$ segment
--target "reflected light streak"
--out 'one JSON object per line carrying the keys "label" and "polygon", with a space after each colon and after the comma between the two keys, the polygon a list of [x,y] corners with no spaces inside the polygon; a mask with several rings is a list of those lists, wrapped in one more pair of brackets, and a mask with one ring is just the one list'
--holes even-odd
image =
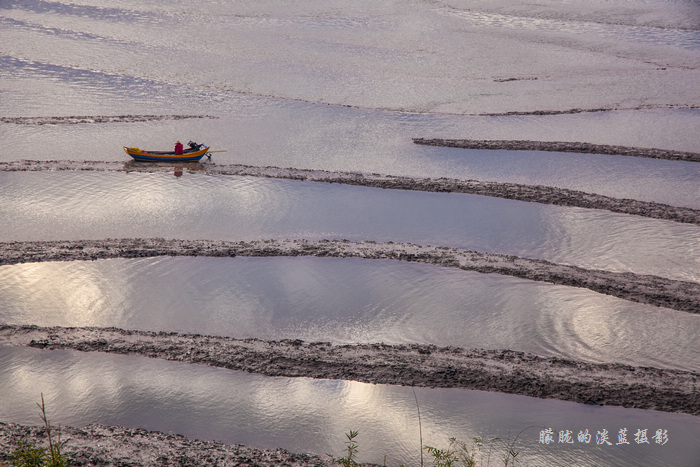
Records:
{"label": "reflected light streak", "polygon": [[[226,199],[228,209],[234,209],[247,217],[259,217],[263,212],[265,215],[276,214],[280,214],[286,211],[284,208],[285,199],[278,197],[274,190],[276,184],[261,184],[254,180],[241,177],[230,177],[223,179],[218,177],[214,179],[220,183],[231,184],[235,187],[233,191],[234,197]],[[279,201],[283,203],[282,209],[278,205]],[[274,204],[275,209],[268,209]]]}
{"label": "reflected light streak", "polygon": [[166,179],[162,177],[156,177],[151,174],[137,174],[141,177],[150,177],[149,183],[143,188],[131,193],[124,192],[122,199],[124,203],[124,207],[136,210],[142,212],[158,211],[161,207],[169,206],[173,199],[178,198],[174,192],[178,189],[176,185],[170,183],[171,179]]}
{"label": "reflected light streak", "polygon": [[[273,378],[185,363],[160,361],[147,358],[72,351],[52,351],[11,347],[0,349],[0,389],[6,397],[0,400],[3,416],[10,416],[14,422],[39,424],[35,405],[40,392],[52,391],[49,400],[52,420],[76,427],[95,422],[178,432],[201,439],[213,439],[271,449],[281,447],[297,452],[308,451],[341,455],[346,432],[359,430],[360,462],[379,462],[386,453],[388,465],[416,465],[420,449],[415,401],[411,388],[329,380],[313,380],[305,378]],[[525,427],[535,424],[575,429],[598,426],[662,426],[669,429],[683,459],[694,458],[688,447],[696,444],[699,426],[694,417],[632,409],[584,406],[574,403],[474,391],[416,388],[420,408],[424,444],[443,447],[452,436],[465,441],[474,436],[498,436],[505,440],[511,439]],[[572,449],[571,454],[587,465],[599,463],[601,455],[607,465],[621,463],[617,452],[593,450],[588,447]],[[536,433],[527,432],[516,448],[525,450],[524,457],[539,465],[543,452],[537,448]],[[667,460],[660,465],[689,465]],[[669,451],[658,451],[663,456],[675,455]],[[640,452],[635,460],[646,455]]]}
{"label": "reflected light streak", "polygon": [[4,320],[17,316],[18,324],[27,324],[27,316],[31,316],[31,323],[39,325],[64,325],[76,326],[105,324],[105,313],[111,310],[122,311],[129,288],[129,268],[120,267],[109,260],[103,260],[97,268],[93,263],[73,262],[66,263],[58,262],[32,263],[7,266],[0,269],[0,277],[3,281],[1,289],[6,299],[7,308],[1,310],[5,315]]}
{"label": "reflected light streak", "polygon": [[92,322],[94,318],[104,307],[104,295],[98,280],[90,274],[86,274],[81,276],[74,276],[67,290],[61,289],[67,291],[66,301],[71,315],[77,315],[81,321]]}

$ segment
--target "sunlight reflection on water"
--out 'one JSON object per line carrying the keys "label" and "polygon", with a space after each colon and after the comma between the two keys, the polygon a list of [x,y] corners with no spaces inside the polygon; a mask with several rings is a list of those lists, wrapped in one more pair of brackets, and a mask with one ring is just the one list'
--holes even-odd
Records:
{"label": "sunlight reflection on water", "polygon": [[0,238],[7,240],[78,239],[116,237],[158,237],[192,239],[246,240],[272,238],[338,239],[410,242],[427,245],[448,246],[544,259],[592,268],[635,272],[685,280],[698,280],[697,257],[692,253],[700,240],[697,226],[600,211],[544,205],[474,195],[387,190],[324,183],[231,176],[188,175],[178,178],[163,174],[0,172],[3,189],[0,193],[0,216],[13,219],[11,223],[0,224]]}
{"label": "sunlight reflection on water", "polygon": [[341,343],[367,342],[420,343],[469,348],[507,349],[600,362],[616,362],[700,371],[700,348],[695,339],[700,330],[700,321],[693,314],[642,305],[576,288],[537,283],[515,278],[426,265],[377,260],[302,257],[296,258],[164,258],[99,260],[94,262],[34,263],[0,267],[0,322],[46,326],[93,326],[220,335],[238,338],[295,339]]}
{"label": "sunlight reflection on water", "polygon": [[[264,448],[284,448],[298,452],[330,453],[341,455],[345,433],[352,429],[360,432],[360,461],[379,462],[387,455],[387,465],[413,464],[420,450],[416,404],[411,388],[341,381],[300,378],[273,378],[201,366],[133,357],[65,351],[48,351],[0,346],[0,391],[7,396],[0,399],[0,408],[4,416],[15,422],[37,424],[36,402],[43,391],[52,420],[63,425],[80,426],[94,422],[182,433],[194,438],[212,439]],[[522,433],[515,444],[529,465],[620,463],[640,465],[686,465],[699,454],[693,443],[700,435],[700,423],[696,417],[630,409],[589,406],[564,402],[474,391],[416,388],[415,392],[420,405],[423,444],[443,446],[452,435],[467,441],[475,435],[490,439],[495,435],[511,441],[526,426],[538,426]],[[571,431],[608,429],[613,437],[618,429],[667,429],[671,446],[626,446],[627,449],[580,444],[547,446],[538,444],[538,434],[542,427]]]}

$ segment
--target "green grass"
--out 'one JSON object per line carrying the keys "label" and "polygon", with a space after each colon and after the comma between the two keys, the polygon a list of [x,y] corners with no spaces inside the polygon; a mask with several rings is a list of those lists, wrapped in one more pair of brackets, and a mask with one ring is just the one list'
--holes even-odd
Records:
{"label": "green grass", "polygon": [[346,442],[346,450],[347,454],[343,457],[337,458],[330,454],[327,455],[331,458],[333,464],[341,465],[344,467],[349,467],[360,466],[361,464],[357,463],[354,458],[358,450],[358,445],[355,439],[360,432],[351,430],[350,432],[346,434],[347,441]]}
{"label": "green grass", "polygon": [[[46,433],[47,433],[49,445],[48,449],[43,447],[37,447],[27,441],[20,441],[18,449],[10,453],[9,459],[10,465],[21,467],[69,467],[66,457],[61,454],[60,427],[56,429],[57,439],[54,441],[53,434],[54,430],[47,416],[43,393],[41,395],[41,404],[37,403],[41,412],[41,418],[44,423]],[[0,462],[0,467],[4,464]]]}
{"label": "green grass", "polygon": [[[519,452],[513,449],[518,436],[509,444],[499,438],[493,438],[485,442],[480,438],[473,438],[471,445],[455,438],[450,438],[448,446],[442,449],[426,445],[422,447],[420,465],[424,466],[422,451],[427,451],[431,467],[483,467],[492,465],[492,455],[501,460],[496,462],[506,467],[515,465]],[[346,445],[344,457],[338,457],[328,454],[331,459],[332,463],[346,467],[354,467],[363,465],[355,460],[359,449],[358,439],[359,431],[350,431],[346,436]],[[386,459],[384,465],[386,466]]]}

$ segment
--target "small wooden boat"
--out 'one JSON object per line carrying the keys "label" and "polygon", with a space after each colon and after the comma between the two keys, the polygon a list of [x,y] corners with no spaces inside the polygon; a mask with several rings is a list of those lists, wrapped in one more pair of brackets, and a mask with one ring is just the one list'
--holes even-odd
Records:
{"label": "small wooden boat", "polygon": [[186,162],[199,161],[202,157],[206,155],[210,157],[208,154],[210,148],[208,146],[195,144],[194,147],[192,145],[181,154],[177,154],[173,151],[148,151],[133,147],[123,147],[126,153],[137,161],[162,162],[169,162],[173,161],[178,162]]}

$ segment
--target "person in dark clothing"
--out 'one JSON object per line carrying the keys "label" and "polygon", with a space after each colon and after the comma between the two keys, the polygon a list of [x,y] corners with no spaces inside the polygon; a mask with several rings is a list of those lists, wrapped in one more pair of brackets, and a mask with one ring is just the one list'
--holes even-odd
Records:
{"label": "person in dark clothing", "polygon": [[179,141],[177,141],[175,145],[175,154],[178,155],[182,155],[184,152],[182,143]]}

